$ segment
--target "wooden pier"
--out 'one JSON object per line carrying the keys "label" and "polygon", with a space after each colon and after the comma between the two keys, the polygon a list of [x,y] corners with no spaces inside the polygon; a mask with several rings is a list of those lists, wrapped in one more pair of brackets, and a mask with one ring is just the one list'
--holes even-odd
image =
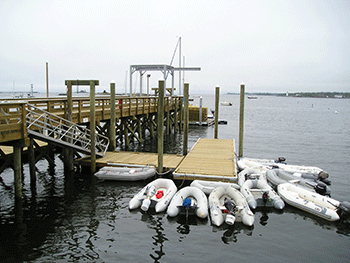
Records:
{"label": "wooden pier", "polygon": [[[65,168],[69,175],[74,175],[74,159],[82,164],[90,163],[92,176],[96,171],[96,167],[117,163],[125,165],[155,165],[161,174],[164,168],[175,169],[173,174],[175,180],[193,180],[197,179],[206,180],[235,182],[237,179],[234,140],[219,140],[216,135],[213,139],[199,139],[188,154],[188,125],[189,121],[188,100],[189,83],[184,83],[184,96],[164,96],[165,86],[164,80],[159,80],[158,89],[158,96],[115,96],[115,83],[111,82],[111,95],[95,96],[95,85],[99,85],[99,80],[69,80],[65,82],[67,86],[67,98],[50,98],[32,99],[17,101],[5,101],[0,104],[0,146],[12,146],[13,154],[7,154],[1,149],[0,174],[8,165],[14,169],[15,196],[18,200],[22,195],[22,153],[24,148],[28,146],[28,156],[30,167],[31,184],[34,190],[36,182],[35,165],[36,161],[44,155],[34,152],[34,147],[39,148],[34,138],[44,141],[50,145],[55,144],[63,148],[63,157]],[[132,140],[141,142],[147,133],[153,137],[157,134],[158,140],[158,153],[115,152],[117,140],[119,148],[123,144],[127,148]],[[163,154],[163,133],[177,132],[183,128],[183,155]],[[72,85],[90,85],[90,97],[72,98]],[[197,113],[200,124],[206,120],[207,113],[206,109],[201,109]],[[91,156],[87,158],[81,158],[80,152]],[[214,127],[217,135],[217,120]],[[53,158],[47,153],[49,162]],[[219,100],[216,95],[216,109]],[[218,120],[218,109],[215,114]]]}

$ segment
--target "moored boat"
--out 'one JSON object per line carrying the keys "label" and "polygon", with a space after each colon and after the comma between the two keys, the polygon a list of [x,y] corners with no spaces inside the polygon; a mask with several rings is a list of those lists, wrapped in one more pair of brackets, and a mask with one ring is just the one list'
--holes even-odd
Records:
{"label": "moored boat", "polygon": [[286,203],[290,205],[320,217],[329,221],[335,221],[341,219],[337,212],[338,208],[341,204],[340,202],[327,196],[323,196],[314,192],[312,192],[302,187],[289,183],[284,183],[277,186],[278,193]]}
{"label": "moored boat", "polygon": [[311,189],[320,194],[325,195],[329,195],[331,194],[331,190],[327,184],[322,181],[318,180],[305,178],[302,173],[294,173],[286,171],[282,169],[271,169],[266,172],[266,175],[269,182],[273,185],[277,187],[280,184],[289,182],[290,183],[298,184],[311,190]]}
{"label": "moored boat", "polygon": [[[249,206],[253,211],[259,206],[270,207],[274,207],[275,209],[282,210],[285,205],[283,201],[280,197],[267,182],[266,172],[260,172],[260,170],[255,170],[247,167],[248,173],[244,170],[240,172],[238,176],[239,178],[239,182],[241,185],[240,191],[246,199]],[[246,175],[247,179],[243,181],[242,177]]]}
{"label": "moored boat", "polygon": [[220,186],[224,188],[226,190],[231,184],[234,188],[239,189],[240,189],[240,186],[238,184],[226,182],[218,181],[212,181],[198,180],[194,180],[190,185],[194,187],[196,187],[203,191],[204,193],[208,195],[216,188]]}
{"label": "moored boat", "polygon": [[103,180],[129,181],[134,181],[145,180],[149,178],[150,178],[156,174],[156,168],[152,166],[138,167],[122,167],[106,166],[102,168],[99,171],[94,174],[98,179]]}
{"label": "moored boat", "polygon": [[254,215],[250,209],[247,203],[245,198],[240,191],[231,186],[229,186],[226,190],[221,186],[214,189],[209,196],[209,205],[211,222],[215,225],[218,226],[222,225],[225,222],[230,225],[232,225],[236,222],[241,222],[248,226],[252,226],[254,222]]}
{"label": "moored boat", "polygon": [[298,172],[303,174],[308,177],[315,179],[324,180],[326,184],[331,182],[328,180],[329,174],[321,168],[313,166],[296,165],[286,164],[286,158],[280,157],[275,160],[267,159],[242,158],[237,161],[237,165],[239,169],[243,169],[262,166],[268,169],[277,168],[282,169],[286,171],[294,173]]}
{"label": "moored boat", "polygon": [[196,187],[191,186],[187,186],[179,190],[174,196],[169,205],[167,210],[167,214],[171,217],[175,217],[181,212],[187,213],[185,215],[192,214],[196,214],[200,218],[206,218],[208,215],[208,201],[206,196],[203,191]]}
{"label": "moored boat", "polygon": [[171,179],[159,178],[149,183],[134,196],[129,202],[129,209],[135,209],[141,207],[142,211],[147,211],[153,202],[155,212],[161,212],[165,211],[176,192],[177,188],[174,182]]}

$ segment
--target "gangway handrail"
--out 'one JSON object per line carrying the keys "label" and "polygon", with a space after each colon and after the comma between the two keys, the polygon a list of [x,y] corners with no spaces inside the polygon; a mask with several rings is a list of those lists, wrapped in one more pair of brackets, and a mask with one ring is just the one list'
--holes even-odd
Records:
{"label": "gangway handrail", "polygon": [[[90,147],[91,143],[91,131],[87,128],[48,112],[31,104],[26,103],[27,113],[26,117],[27,129],[27,133],[45,140],[54,142],[63,146],[67,146],[79,151],[89,154],[91,153]],[[108,148],[109,142],[109,138],[95,132],[96,136],[95,145],[96,155],[104,156]]]}

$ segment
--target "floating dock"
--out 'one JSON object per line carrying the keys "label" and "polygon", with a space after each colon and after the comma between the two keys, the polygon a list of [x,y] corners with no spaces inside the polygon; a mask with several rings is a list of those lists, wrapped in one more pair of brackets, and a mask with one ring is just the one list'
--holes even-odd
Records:
{"label": "floating dock", "polygon": [[174,173],[173,172],[174,179],[183,180],[208,180],[215,181],[236,182],[237,180],[234,140],[228,139],[214,139],[200,138],[176,169]]}
{"label": "floating dock", "polygon": [[[213,181],[236,182],[237,180],[234,140],[228,139],[214,139],[200,138],[185,157],[181,155],[171,154],[163,154],[163,165],[168,169],[175,169],[173,175],[175,180],[208,180]],[[158,153],[134,152],[119,151],[121,152],[106,152],[105,156],[96,160],[96,166],[100,168],[104,166],[123,165],[127,166],[150,165],[157,167],[158,163]],[[88,156],[76,161],[81,165],[90,166],[90,156]]]}

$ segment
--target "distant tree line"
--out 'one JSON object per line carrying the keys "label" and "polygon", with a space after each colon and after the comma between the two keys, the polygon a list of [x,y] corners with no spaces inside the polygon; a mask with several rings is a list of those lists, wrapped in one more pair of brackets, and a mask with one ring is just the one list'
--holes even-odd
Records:
{"label": "distant tree line", "polygon": [[[350,98],[350,92],[302,92],[288,93],[288,96],[287,93],[275,93],[263,92],[261,93],[246,93],[246,95],[251,96],[249,95],[262,96],[282,96],[287,97],[285,96],[294,97],[303,97],[322,98]],[[226,93],[228,94],[235,95],[239,95],[239,93]]]}
{"label": "distant tree line", "polygon": [[[350,98],[350,93],[340,92],[298,92],[296,93],[289,93],[288,96],[297,97],[305,97],[322,98]],[[286,96],[285,92],[280,95],[285,96]]]}

